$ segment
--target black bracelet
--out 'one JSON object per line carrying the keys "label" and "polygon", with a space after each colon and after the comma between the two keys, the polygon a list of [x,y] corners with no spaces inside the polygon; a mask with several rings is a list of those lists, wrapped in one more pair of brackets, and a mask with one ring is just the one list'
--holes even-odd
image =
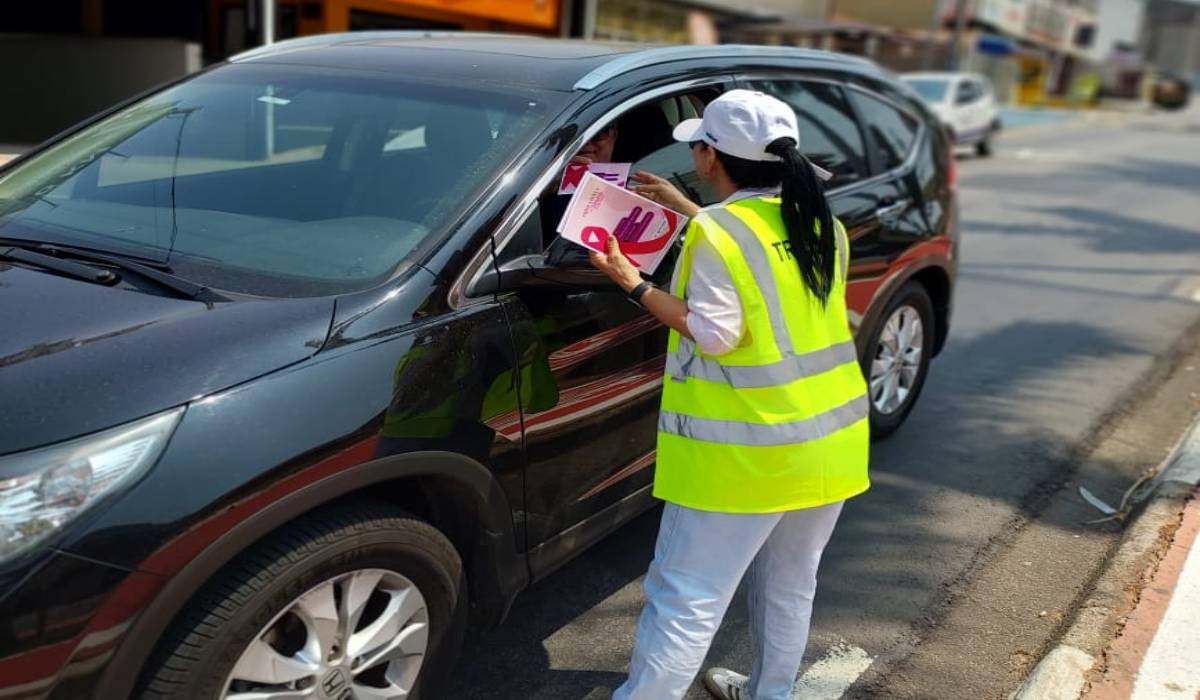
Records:
{"label": "black bracelet", "polygon": [[640,305],[642,297],[651,289],[656,287],[654,284],[648,281],[642,281],[628,293],[628,298],[634,302]]}

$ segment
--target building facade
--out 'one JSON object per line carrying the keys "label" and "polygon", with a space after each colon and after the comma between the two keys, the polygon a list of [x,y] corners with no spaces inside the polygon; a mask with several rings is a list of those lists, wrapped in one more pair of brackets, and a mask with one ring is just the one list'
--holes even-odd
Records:
{"label": "building facade", "polygon": [[[264,0],[39,0],[35,2],[7,3],[0,17],[0,62],[9,67],[4,87],[6,103],[22,105],[20,110],[0,110],[0,144],[20,146],[34,144],[89,116],[142,91],[264,42]],[[376,29],[437,29],[512,32],[555,37],[563,32],[562,0],[269,0],[273,2],[275,39],[331,32]]]}
{"label": "building facade", "polygon": [[1190,81],[1195,88],[1200,89],[1200,0],[1147,0],[1142,36],[1143,55],[1145,60],[1159,70],[1176,74]]}

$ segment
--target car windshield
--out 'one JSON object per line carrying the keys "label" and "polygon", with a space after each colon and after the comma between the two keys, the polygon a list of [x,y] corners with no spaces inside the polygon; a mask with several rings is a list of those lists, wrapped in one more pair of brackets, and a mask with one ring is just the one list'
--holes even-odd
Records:
{"label": "car windshield", "polygon": [[470,202],[541,126],[554,94],[507,87],[433,84],[413,78],[291,66],[234,64],[216,69],[136,103],[80,131],[0,175],[0,237],[33,239],[167,262],[181,276],[227,291],[274,296],[309,296],[360,290],[387,278],[416,246],[440,236]]}
{"label": "car windshield", "polygon": [[918,78],[916,79],[906,79],[906,82],[918,92],[925,101],[933,103],[939,103],[945,101],[948,91],[949,85],[949,81],[944,79],[924,78]]}

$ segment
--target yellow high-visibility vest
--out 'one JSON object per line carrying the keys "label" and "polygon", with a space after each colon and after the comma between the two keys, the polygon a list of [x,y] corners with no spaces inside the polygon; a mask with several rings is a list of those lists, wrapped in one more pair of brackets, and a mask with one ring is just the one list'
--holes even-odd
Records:
{"label": "yellow high-visibility vest", "polygon": [[701,240],[712,246],[725,262],[742,304],[745,328],[741,345],[721,357],[707,355],[692,341],[672,330],[669,340],[666,373],[658,430],[655,497],[699,510],[740,513],[776,512],[825,505],[860,494],[868,488],[869,406],[867,391],[848,324],[845,297],[850,244],[842,224],[836,221],[838,263],[831,293],[825,306],[804,285],[797,262],[793,260],[777,197],[744,200],[701,213],[689,224],[672,292],[685,298],[692,253]]}

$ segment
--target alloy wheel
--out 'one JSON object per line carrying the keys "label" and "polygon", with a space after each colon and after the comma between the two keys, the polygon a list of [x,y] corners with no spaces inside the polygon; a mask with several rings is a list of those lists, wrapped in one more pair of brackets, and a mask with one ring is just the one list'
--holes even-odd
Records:
{"label": "alloy wheel", "polygon": [[363,569],[344,574],[323,582],[291,602],[255,636],[239,658],[224,686],[223,700],[396,700],[407,698],[414,687],[429,646],[429,612],[424,597],[413,582],[397,572],[380,569]]}
{"label": "alloy wheel", "polygon": [[869,382],[871,400],[877,412],[888,416],[901,409],[917,384],[922,363],[924,336],[923,324],[919,312],[911,306],[904,305],[895,309],[881,330],[871,367]]}

